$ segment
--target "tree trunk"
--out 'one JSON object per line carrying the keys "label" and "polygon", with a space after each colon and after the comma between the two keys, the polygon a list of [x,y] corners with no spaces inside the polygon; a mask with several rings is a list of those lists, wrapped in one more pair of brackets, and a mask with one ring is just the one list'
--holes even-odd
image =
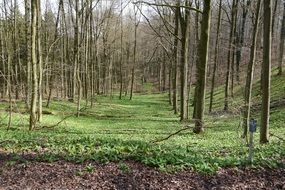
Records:
{"label": "tree trunk", "polygon": [[[178,84],[178,43],[179,25],[179,8],[175,8],[175,23],[174,40],[173,55],[174,59],[173,70],[172,68],[173,72],[173,106],[174,114],[177,114],[178,112],[178,99],[177,94],[178,88],[177,90]],[[178,3],[177,5],[179,5]]]}
{"label": "tree trunk", "polygon": [[43,97],[42,92],[42,80],[43,76],[42,61],[42,56],[41,39],[41,7],[40,0],[37,0],[37,52],[38,70],[38,101],[37,118],[40,123],[42,120],[42,95]]}
{"label": "tree trunk", "polygon": [[[122,99],[123,89],[123,67],[122,69],[123,65],[123,19],[121,16],[120,25],[120,61],[119,65],[120,69],[119,67],[120,73],[120,92],[119,97],[120,101]],[[123,15],[123,7],[122,0],[120,1],[121,15]]]}
{"label": "tree trunk", "polygon": [[254,26],[253,33],[251,48],[250,55],[250,60],[248,65],[246,82],[244,98],[245,98],[244,114],[243,119],[243,124],[244,128],[243,137],[247,139],[248,134],[249,122],[250,118],[251,98],[252,88],[253,74],[255,61],[256,55],[256,47],[258,31],[259,23],[259,16],[260,10],[261,0],[258,0],[257,5],[255,16]]}
{"label": "tree trunk", "polygon": [[263,34],[264,32],[263,47],[263,53],[262,74],[262,80],[261,78],[262,86],[262,108],[261,119],[260,138],[260,143],[268,143],[269,141],[269,126],[270,104],[270,99],[271,67],[271,35],[272,13],[271,8],[272,4],[272,0],[268,0],[264,1],[264,29]]}
{"label": "tree trunk", "polygon": [[79,58],[80,54],[79,49],[79,37],[80,39],[79,30],[79,0],[76,0],[75,3],[75,11],[76,16],[75,20],[74,39],[74,63],[75,71],[74,75],[76,83],[77,89],[77,115],[78,118],[80,114],[81,89],[81,84],[80,71],[80,67],[79,63],[80,59]]}
{"label": "tree trunk", "polygon": [[242,49],[244,44],[244,40],[245,28],[246,20],[248,12],[248,9],[250,5],[251,1],[252,0],[247,0],[246,7],[244,4],[242,16],[242,21],[241,30],[238,35],[237,42],[236,62],[236,79],[239,84],[240,81],[240,64],[242,56]]}
{"label": "tree trunk", "polygon": [[230,35],[228,51],[227,65],[226,76],[225,90],[224,107],[224,111],[228,111],[229,107],[228,105],[229,99],[229,93],[230,83],[231,69],[231,65],[234,63],[231,63],[231,58],[233,47],[232,49],[233,43],[232,45],[234,33],[234,26],[235,16],[237,0],[234,0],[232,5],[231,18],[231,24]]}
{"label": "tree trunk", "polygon": [[284,49],[285,33],[285,0],[283,3],[284,10],[283,8],[283,13],[282,24],[281,28],[280,41],[280,51],[278,63],[279,63],[278,66],[278,75],[281,75],[282,73],[282,65],[283,61]]}
{"label": "tree trunk", "polygon": [[137,32],[139,24],[140,21],[138,20],[137,22],[137,11],[139,10],[135,10],[135,18],[134,22],[135,21],[134,25],[135,29],[134,27],[135,32],[134,37],[134,50],[133,61],[132,72],[131,83],[130,100],[132,100],[133,96],[134,83],[135,79],[135,68],[137,60]]}
{"label": "tree trunk", "polygon": [[210,96],[209,113],[211,113],[212,112],[213,98],[214,95],[215,81],[217,66],[219,58],[219,51],[220,35],[220,31],[222,12],[222,0],[220,0],[219,7],[218,19],[217,30],[216,36],[215,51],[214,66],[212,75],[211,88]]}
{"label": "tree trunk", "polygon": [[202,18],[201,29],[201,37],[198,48],[198,62],[197,67],[198,71],[198,75],[196,88],[198,88],[197,90],[196,105],[195,103],[196,109],[195,128],[192,130],[196,133],[199,133],[203,131],[204,125],[204,108],[205,100],[206,80],[207,64],[208,60],[208,56],[209,36],[210,31],[211,11],[211,0],[204,0],[204,6]]}
{"label": "tree trunk", "polygon": [[[189,10],[185,10],[185,14],[186,15],[182,16],[181,10],[179,10],[179,17],[181,29],[181,50],[180,65],[181,83],[180,100],[181,98],[180,106],[181,110],[180,111],[180,121],[184,121],[188,120],[188,114],[187,116],[188,110],[187,112],[188,106],[187,108],[188,92],[187,88],[188,86],[188,58],[189,38],[189,16],[190,12]],[[188,7],[189,3],[187,0],[185,3],[186,7],[187,5]]]}
{"label": "tree trunk", "polygon": [[31,98],[30,117],[29,130],[33,130],[35,128],[37,120],[36,109],[37,111],[37,103],[38,89],[38,85],[37,66],[37,57],[36,46],[37,38],[36,40],[37,34],[37,0],[32,0],[31,4],[32,14],[31,36],[31,51],[32,57],[31,55],[32,71],[32,85]]}
{"label": "tree trunk", "polygon": [[31,90],[30,88],[31,84],[31,60],[30,37],[31,37],[30,34],[30,8],[31,4],[30,0],[26,0],[25,3],[25,49],[26,47],[25,56],[26,60],[25,61],[27,66],[26,73],[26,104],[28,108],[30,104],[30,100]]}

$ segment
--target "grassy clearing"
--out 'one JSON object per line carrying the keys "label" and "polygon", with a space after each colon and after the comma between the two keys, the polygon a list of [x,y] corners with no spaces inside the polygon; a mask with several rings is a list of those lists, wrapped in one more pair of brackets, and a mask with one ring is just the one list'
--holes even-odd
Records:
{"label": "grassy clearing", "polygon": [[[129,160],[137,161],[150,166],[156,167],[163,171],[173,171],[188,168],[205,173],[213,173],[220,168],[233,167],[242,167],[247,166],[247,148],[244,141],[240,137],[242,130],[239,125],[240,121],[239,117],[227,114],[223,115],[206,115],[207,127],[206,132],[201,135],[194,135],[190,130],[175,136],[166,141],[155,144],[151,141],[164,138],[182,128],[185,124],[181,124],[177,116],[173,115],[171,108],[168,104],[167,94],[148,94],[142,95],[136,94],[133,101],[126,99],[120,101],[116,97],[98,97],[94,108],[88,108],[80,118],[74,116],[52,129],[45,128],[31,132],[27,131],[28,115],[13,113],[13,130],[7,131],[5,125],[7,121],[5,112],[0,112],[1,125],[0,130],[0,148],[15,154],[14,161],[20,161],[19,154],[26,153],[33,153],[38,161],[55,161],[61,159],[78,163],[92,160],[103,163],[124,161]],[[284,163],[285,149],[285,144],[277,138],[272,137],[269,145],[258,145],[259,132],[255,136],[255,155],[253,167],[284,167]],[[55,124],[67,115],[71,114],[76,112],[76,105],[70,102],[54,101],[50,109],[55,115],[45,115],[42,124],[49,126]],[[271,122],[271,132],[284,138],[285,109],[281,107],[272,109]],[[215,96],[216,109],[221,109],[221,103],[224,92],[219,88]],[[273,80],[273,86],[278,86],[274,80],[284,86],[285,77]],[[274,87],[273,93],[280,95],[284,92],[278,92],[280,87]],[[0,107],[3,111],[9,104],[2,103]],[[20,102],[18,106],[20,110],[24,105]],[[147,91],[151,91],[149,84]],[[256,113],[257,118],[260,113]]]}

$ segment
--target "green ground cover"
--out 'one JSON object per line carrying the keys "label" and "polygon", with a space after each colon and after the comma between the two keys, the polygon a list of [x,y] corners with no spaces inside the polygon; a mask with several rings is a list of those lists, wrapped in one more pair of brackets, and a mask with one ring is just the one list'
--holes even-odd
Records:
{"label": "green ground cover", "polygon": [[[227,114],[220,112],[218,114],[206,115],[206,129],[204,134],[198,135],[193,134],[191,130],[185,131],[164,141],[157,143],[152,142],[164,138],[189,124],[180,124],[178,116],[174,115],[168,103],[167,94],[151,94],[151,85],[147,84],[147,94],[135,94],[133,101],[127,99],[119,100],[115,95],[114,98],[98,96],[94,108],[87,108],[79,118],[72,116],[54,128],[40,128],[32,132],[28,131],[28,114],[13,113],[13,127],[8,132],[6,127],[7,119],[7,113],[3,111],[9,107],[7,103],[0,103],[0,149],[14,154],[14,159],[8,163],[21,160],[19,154],[33,154],[37,160],[51,162],[62,159],[78,163],[89,161],[96,161],[101,163],[118,162],[128,160],[135,161],[158,168],[163,171],[174,171],[188,168],[205,173],[213,173],[220,168],[233,167],[243,167],[248,166],[247,160],[248,150],[244,140],[240,138],[242,131],[240,124],[240,116],[236,114]],[[255,135],[255,147],[253,167],[284,167],[285,147],[284,141],[272,136],[269,145],[258,145],[259,131]],[[44,115],[41,126],[52,126],[67,116],[76,113],[76,104],[65,101],[53,101],[51,107],[45,110],[54,113],[50,115]],[[270,131],[280,137],[285,138],[285,106],[272,108]],[[285,97],[285,77],[275,77],[272,84],[273,98]],[[215,111],[222,110],[222,102],[223,92],[219,87],[215,96]],[[254,99],[258,101],[259,87],[255,84]],[[18,111],[24,108],[24,103],[17,103]],[[253,113],[259,120],[259,112]],[[240,95],[242,90],[237,88]],[[192,106],[189,111],[192,112]]]}

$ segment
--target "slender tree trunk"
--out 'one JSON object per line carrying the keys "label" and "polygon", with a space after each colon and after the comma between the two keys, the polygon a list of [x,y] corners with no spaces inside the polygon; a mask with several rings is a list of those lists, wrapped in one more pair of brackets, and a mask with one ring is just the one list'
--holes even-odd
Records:
{"label": "slender tree trunk", "polygon": [[[119,97],[120,101],[122,99],[123,87],[123,67],[122,69],[123,65],[123,17],[121,17],[120,24],[120,63],[119,67],[120,71],[120,92]],[[120,1],[121,15],[123,15],[123,7],[122,0]]]}
{"label": "slender tree trunk", "polygon": [[275,22],[276,18],[275,20],[276,16],[277,9],[279,2],[279,0],[275,0],[274,3],[274,7],[272,15],[272,38],[274,38],[274,34],[275,30],[274,31],[275,27]]}
{"label": "slender tree trunk", "polygon": [[173,54],[174,60],[173,67],[172,71],[173,69],[173,106],[174,114],[178,114],[178,99],[177,95],[178,87],[178,43],[179,25],[179,8],[175,8],[175,24],[174,39]]}
{"label": "slender tree trunk", "polygon": [[130,96],[130,100],[132,100],[133,96],[134,83],[135,77],[135,70],[136,58],[137,40],[136,42],[137,34],[137,26],[135,29],[135,37],[134,48],[133,63],[132,69],[131,72],[131,85]]}
{"label": "slender tree trunk", "polygon": [[240,82],[240,64],[242,56],[242,50],[244,43],[245,28],[246,20],[248,12],[249,7],[251,3],[251,0],[247,0],[246,7],[244,4],[242,16],[242,20],[241,29],[238,35],[237,42],[236,62],[236,79],[239,84]]}
{"label": "slender tree trunk", "polygon": [[219,7],[218,19],[217,30],[216,36],[215,51],[214,66],[212,75],[211,88],[210,96],[209,113],[213,112],[212,111],[213,99],[214,94],[215,82],[217,66],[219,58],[219,54],[220,36],[220,31],[222,12],[222,0],[220,0]]}
{"label": "slender tree trunk", "polygon": [[230,86],[231,94],[232,99],[234,96],[234,88],[235,72],[235,62],[236,54],[238,43],[238,36],[240,36],[237,32],[237,27],[238,11],[238,5],[239,1],[236,1],[235,9],[234,14],[234,20],[232,24],[233,24],[233,44],[232,48],[231,69],[231,88]]}
{"label": "slender tree trunk", "polygon": [[236,9],[237,0],[233,0],[231,15],[231,24],[230,35],[228,51],[227,65],[226,76],[225,90],[224,107],[224,111],[228,111],[229,107],[228,103],[229,101],[229,93],[230,87],[231,65],[234,63],[231,63],[231,58],[233,47],[232,49],[233,44],[234,28],[235,15]]}
{"label": "slender tree trunk", "polygon": [[134,49],[133,62],[132,71],[131,84],[130,99],[131,101],[133,97],[134,82],[135,80],[135,68],[137,60],[137,32],[139,24],[140,21],[137,21],[137,11],[139,10],[135,10],[135,21],[134,25],[135,29],[134,27],[135,32],[134,37]]}
{"label": "slender tree trunk", "polygon": [[[56,19],[54,38],[53,41],[55,42],[57,40],[58,36],[58,28],[60,15],[60,11],[62,11],[62,14],[64,14],[63,1],[64,0],[60,0],[59,4],[58,11]],[[50,107],[51,102],[52,94],[54,87],[54,83],[55,77],[51,72],[49,79],[48,78],[48,83],[49,89],[48,98],[47,102],[46,107]],[[52,69],[55,61],[55,56],[56,52],[54,47],[52,58],[52,63],[51,67]],[[48,54],[45,62],[47,63],[48,58]],[[63,18],[65,21],[64,15]],[[64,42],[63,45],[65,45]]]}
{"label": "slender tree trunk", "polygon": [[32,71],[32,83],[31,100],[30,115],[30,119],[29,130],[33,130],[35,128],[37,120],[36,109],[37,111],[37,103],[38,89],[38,85],[37,66],[37,57],[36,46],[37,38],[36,40],[37,32],[37,0],[32,0],[31,4],[32,14],[31,36],[31,51],[32,57],[31,55]]}
{"label": "slender tree trunk", "polygon": [[254,25],[252,41],[250,55],[250,60],[248,65],[246,82],[244,98],[245,98],[244,114],[244,123],[243,121],[244,130],[243,137],[247,139],[248,133],[249,124],[250,116],[251,100],[252,86],[253,76],[254,66],[256,58],[256,49],[257,39],[259,24],[259,17],[261,2],[261,0],[258,0],[256,9]]}
{"label": "slender tree trunk", "polygon": [[283,1],[283,8],[284,6],[283,13],[282,24],[281,28],[280,41],[280,48],[279,48],[280,50],[278,64],[279,62],[278,67],[278,75],[281,75],[282,73],[282,66],[284,53],[284,49],[285,35],[285,1]]}
{"label": "slender tree trunk", "polygon": [[43,99],[42,86],[43,73],[42,64],[42,55],[41,38],[41,7],[40,0],[37,0],[37,52],[38,70],[38,100],[37,117],[38,121],[41,122],[42,120],[42,97]]}
{"label": "slender tree trunk", "polygon": [[[74,88],[73,92],[74,96],[76,92],[76,87],[77,86],[77,114],[76,114],[78,118],[80,114],[81,92],[81,84],[80,71],[80,67],[79,63],[80,59],[79,58],[80,54],[79,49],[79,40],[80,36],[79,31],[79,0],[75,0],[75,16],[74,35],[74,72],[73,76],[75,77],[74,80],[75,81],[73,85],[75,85],[75,87],[72,88]],[[76,85],[74,84],[78,84]]]}
{"label": "slender tree trunk", "polygon": [[264,1],[264,29],[263,34],[264,32],[263,49],[263,53],[262,74],[262,80],[261,78],[262,86],[262,108],[261,118],[260,139],[260,143],[268,143],[269,141],[269,124],[270,106],[270,102],[271,70],[271,35],[272,13],[272,0],[268,0]]}
{"label": "slender tree trunk", "polygon": [[5,23],[1,22],[1,37],[0,35],[1,41],[1,58],[2,66],[3,70],[1,74],[2,75],[1,77],[3,78],[2,83],[2,88],[1,90],[2,94],[2,98],[5,98],[6,92],[7,77],[5,76],[6,74],[6,69],[5,52],[5,48],[6,50],[5,43],[5,37],[4,24]]}
{"label": "slender tree trunk", "polygon": [[199,133],[203,131],[204,125],[204,110],[205,98],[206,82],[206,78],[208,57],[209,35],[210,31],[211,11],[211,0],[204,0],[204,6],[202,18],[201,29],[201,37],[198,48],[198,62],[197,66],[198,72],[197,87],[196,85],[197,91],[197,97],[195,107],[196,105],[196,109],[195,128],[192,130],[196,133]]}
{"label": "slender tree trunk", "polygon": [[[182,16],[181,10],[179,10],[179,17],[181,29],[181,52],[180,63],[181,83],[180,96],[181,101],[180,106],[181,110],[180,111],[180,120],[185,122],[188,118],[187,112],[188,106],[187,108],[188,94],[188,89],[187,91],[188,83],[188,58],[189,38],[189,14],[190,14],[189,10],[185,10],[185,14],[186,15]],[[187,5],[188,7],[189,3],[187,0],[185,3],[186,7]]]}
{"label": "slender tree trunk", "polygon": [[14,4],[13,17],[14,17],[13,24],[13,60],[14,66],[13,70],[15,74],[13,78],[14,78],[13,83],[12,83],[14,87],[15,91],[15,99],[19,99],[20,82],[18,78],[20,73],[18,72],[19,60],[17,49],[18,49],[18,37],[17,18],[17,9],[18,5],[17,4],[17,0],[14,0]]}
{"label": "slender tree trunk", "polygon": [[173,73],[172,68],[172,61],[169,62],[168,71],[168,89],[169,93],[168,91],[169,103],[170,105],[174,105],[172,103],[172,77]]}
{"label": "slender tree trunk", "polygon": [[[199,28],[200,22],[200,14],[197,12],[196,11],[195,18],[195,43],[198,44],[199,44],[200,38],[200,33],[199,35],[200,29],[199,31],[200,26]],[[195,119],[196,117],[196,105],[195,107],[197,96],[197,92],[198,88],[195,88],[194,94],[193,107],[193,113],[192,118]],[[198,49],[193,49],[194,53],[192,54],[197,55],[194,58],[196,67],[197,68],[198,61],[197,50]],[[196,0],[198,1],[195,1],[196,6],[199,10],[200,8],[200,1]],[[197,79],[198,77],[198,71],[196,68],[196,73],[195,74]]]}

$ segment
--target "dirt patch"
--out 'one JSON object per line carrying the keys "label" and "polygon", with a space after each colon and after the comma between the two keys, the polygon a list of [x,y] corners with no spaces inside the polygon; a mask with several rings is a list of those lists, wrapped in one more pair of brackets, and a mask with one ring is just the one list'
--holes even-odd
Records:
{"label": "dirt patch", "polygon": [[24,162],[9,166],[11,156],[0,153],[0,189],[17,189],[21,190],[26,189],[116,189],[120,190],[135,189],[220,189],[285,189],[285,169],[272,170],[266,169],[261,170],[245,169],[241,170],[237,169],[221,169],[215,176],[207,176],[191,171],[178,172],[174,174],[164,173],[138,163],[132,162],[127,162],[123,163],[124,167],[129,169],[122,169],[122,164],[118,164],[112,163],[106,165],[94,163],[77,164],[61,161],[53,163],[44,163],[32,161]]}

